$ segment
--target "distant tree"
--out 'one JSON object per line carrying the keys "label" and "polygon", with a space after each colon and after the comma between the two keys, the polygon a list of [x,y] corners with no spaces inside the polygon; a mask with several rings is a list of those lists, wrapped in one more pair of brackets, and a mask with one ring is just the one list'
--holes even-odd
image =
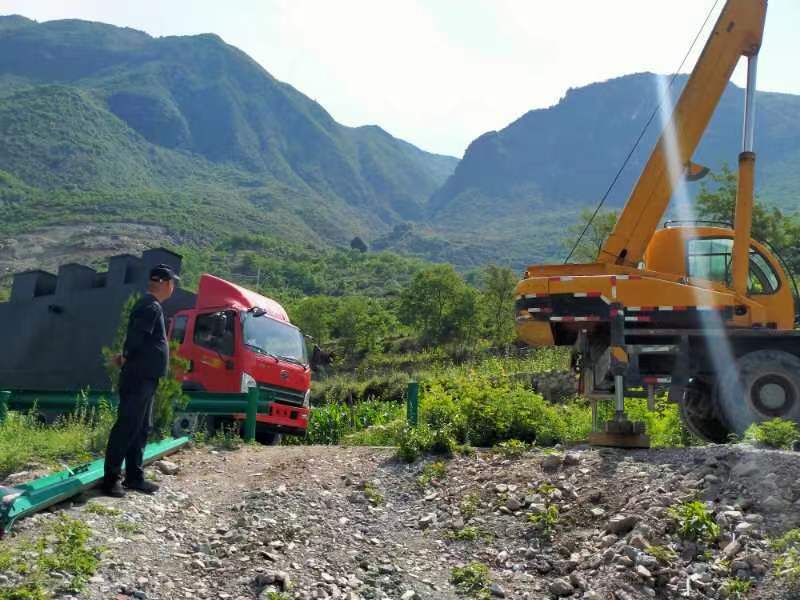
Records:
{"label": "distant tree", "polygon": [[563,241],[564,245],[568,251],[572,249],[579,237],[591,220],[591,223],[575,249],[570,259],[571,263],[590,263],[595,261],[604,243],[616,224],[618,214],[614,211],[601,211],[592,219],[593,210],[585,209],[581,213],[578,223],[568,228],[570,236]]}
{"label": "distant tree", "polygon": [[517,275],[509,268],[491,264],[484,269],[481,274],[481,299],[484,309],[488,336],[493,345],[500,346],[510,342],[515,338],[514,305],[514,292],[518,279]]}
{"label": "distant tree", "polygon": [[396,317],[390,312],[377,300],[360,296],[350,296],[340,298],[334,316],[332,330],[332,334],[339,339],[342,344],[345,356],[357,356],[380,350],[384,340],[387,336],[397,330],[398,326]]}
{"label": "distant tree", "polygon": [[400,317],[403,322],[415,329],[425,344],[469,343],[477,338],[479,331],[479,305],[476,291],[465,283],[451,265],[437,265],[420,271],[402,293],[400,303]]}
{"label": "distant tree", "polygon": [[322,344],[329,338],[334,319],[334,309],[338,299],[325,296],[316,296],[302,299],[289,308],[292,320],[304,333],[310,335],[317,343]]}
{"label": "distant tree", "polygon": [[368,248],[367,244],[359,237],[357,236],[351,240],[350,245],[351,249],[357,250],[363,253],[367,252]]}
{"label": "distant tree", "polygon": [[[763,204],[757,198],[753,208],[752,237],[757,240],[768,242],[786,261],[794,273],[800,272],[800,220],[795,216],[785,215],[778,208]],[[700,189],[696,199],[696,210],[699,218],[714,221],[719,221],[733,225],[735,216],[735,209],[738,181],[738,175],[724,164],[718,173],[710,173],[711,186],[705,181],[701,182]]]}

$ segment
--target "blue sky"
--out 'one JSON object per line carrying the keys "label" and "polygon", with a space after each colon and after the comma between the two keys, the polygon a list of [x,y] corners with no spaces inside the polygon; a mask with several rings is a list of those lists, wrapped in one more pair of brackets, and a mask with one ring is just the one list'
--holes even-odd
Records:
{"label": "blue sky", "polygon": [[[18,13],[37,20],[80,18],[133,27],[157,36],[214,32],[252,56],[271,73],[319,102],[339,121],[348,125],[375,124],[427,150],[460,156],[470,141],[486,131],[502,128],[528,110],[554,105],[567,89],[637,71],[673,72],[715,0],[226,0],[137,0],[2,0],[0,14]],[[795,32],[800,24],[800,0],[769,0],[769,13],[759,67],[759,89],[800,94],[800,40]],[[687,64],[689,71],[702,47],[701,41]],[[743,84],[743,69],[738,69],[733,81]]]}

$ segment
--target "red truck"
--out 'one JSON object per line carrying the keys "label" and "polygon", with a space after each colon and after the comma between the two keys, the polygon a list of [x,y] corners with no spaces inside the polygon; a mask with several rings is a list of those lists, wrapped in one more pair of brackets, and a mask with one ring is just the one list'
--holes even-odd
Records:
{"label": "red truck", "polygon": [[[0,389],[67,392],[89,389],[96,392],[108,392],[111,386],[101,349],[112,344],[124,304],[132,294],[145,293],[149,268],[165,262],[179,274],[182,260],[179,255],[162,248],[148,249],[139,257],[126,254],[111,257],[104,272],[79,264],[63,264],[56,274],[35,270],[15,274],[9,302],[0,302],[0,331],[4,332],[0,350]],[[238,393],[255,386],[272,393],[269,413],[258,415],[258,439],[266,443],[277,443],[283,433],[304,434],[309,421],[310,369],[304,337],[298,328],[291,324],[284,309],[275,301],[212,275],[202,275],[197,294],[178,288],[164,306],[169,334],[179,345],[179,354],[188,360],[191,368],[180,376],[185,390]],[[198,426],[200,415],[181,414],[174,425],[176,434]]]}
{"label": "red truck", "polygon": [[[258,413],[257,439],[265,443],[278,443],[281,433],[304,434],[308,424],[310,392],[310,368],[304,336],[298,328],[290,323],[286,311],[275,301],[212,275],[201,275],[194,308],[176,311],[169,327],[170,339],[179,344],[179,354],[189,361],[189,370],[182,375],[184,389],[214,392],[244,392],[255,386],[272,393],[274,400],[267,413]],[[187,416],[175,426],[190,428],[194,426],[192,416]]]}

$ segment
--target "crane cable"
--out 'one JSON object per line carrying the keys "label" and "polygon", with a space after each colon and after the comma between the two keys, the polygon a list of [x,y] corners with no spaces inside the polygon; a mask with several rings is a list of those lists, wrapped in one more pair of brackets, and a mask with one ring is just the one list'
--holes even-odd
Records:
{"label": "crane cable", "polygon": [[[652,122],[661,109],[662,102],[659,102],[656,106],[647,120],[633,146],[627,155],[610,184],[581,233],[575,242],[564,262],[566,265],[580,244],[583,238],[610,194],[643,138]],[[673,74],[666,89],[670,90],[672,86],[696,44],[718,4],[720,0],[715,0],[713,4],[684,57],[677,69]]]}

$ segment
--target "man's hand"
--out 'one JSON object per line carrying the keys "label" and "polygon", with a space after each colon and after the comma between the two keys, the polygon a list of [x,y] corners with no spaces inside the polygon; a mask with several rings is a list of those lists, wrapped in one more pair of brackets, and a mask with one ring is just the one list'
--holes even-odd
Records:
{"label": "man's hand", "polygon": [[126,359],[123,355],[119,354],[113,358],[113,362],[116,366],[121,368],[125,363]]}

